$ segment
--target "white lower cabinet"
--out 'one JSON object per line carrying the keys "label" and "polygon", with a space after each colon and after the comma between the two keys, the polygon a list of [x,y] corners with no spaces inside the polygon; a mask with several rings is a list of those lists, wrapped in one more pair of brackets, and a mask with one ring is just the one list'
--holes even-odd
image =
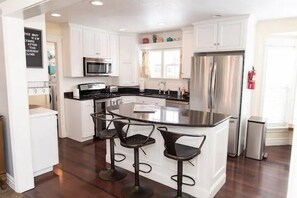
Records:
{"label": "white lower cabinet", "polygon": [[149,104],[159,106],[166,106],[166,101],[165,99],[161,99],[148,97],[137,97],[137,98],[136,102],[145,104]]}
{"label": "white lower cabinet", "polygon": [[134,104],[137,100],[137,97],[135,96],[121,96],[122,102],[123,104],[128,103],[133,103],[134,101]]}
{"label": "white lower cabinet", "polygon": [[58,150],[58,144],[57,121],[57,113],[58,112],[43,108],[38,108],[34,109],[30,109],[30,127],[31,137],[32,155],[32,159],[33,171],[34,177],[45,173],[53,170],[53,166],[59,163]]}
{"label": "white lower cabinet", "polygon": [[65,99],[65,106],[66,128],[66,133],[68,138],[81,142],[92,139],[94,134],[94,124],[92,118],[90,114],[94,113],[94,104],[93,100],[88,100],[82,101],[70,99]]}

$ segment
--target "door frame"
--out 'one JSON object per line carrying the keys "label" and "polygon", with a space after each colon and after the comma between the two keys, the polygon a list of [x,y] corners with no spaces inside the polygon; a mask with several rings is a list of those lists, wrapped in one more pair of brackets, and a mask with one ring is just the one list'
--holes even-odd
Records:
{"label": "door frame", "polygon": [[66,131],[65,118],[64,98],[63,85],[63,65],[62,56],[63,58],[62,49],[62,39],[60,36],[48,35],[47,36],[47,42],[55,43],[56,54],[57,78],[57,95],[58,115],[58,133],[60,138],[64,138],[67,137]]}

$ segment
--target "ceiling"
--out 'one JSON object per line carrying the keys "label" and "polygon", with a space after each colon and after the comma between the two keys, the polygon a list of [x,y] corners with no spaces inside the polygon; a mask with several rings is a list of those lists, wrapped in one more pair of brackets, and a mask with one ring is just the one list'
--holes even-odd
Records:
{"label": "ceiling", "polygon": [[[90,4],[90,0],[82,0],[82,1],[60,9],[52,10],[59,13],[63,16],[57,18],[53,17],[48,13],[46,16],[47,21],[62,23],[63,22],[68,22],[115,31],[119,31],[122,27],[128,32],[134,32],[139,33],[172,30],[191,25],[191,23],[201,20],[210,19],[212,15],[233,16],[251,14],[257,19],[261,20],[282,18],[297,17],[297,0],[100,0],[105,4],[101,6],[94,6]],[[158,23],[166,23],[162,27]]]}

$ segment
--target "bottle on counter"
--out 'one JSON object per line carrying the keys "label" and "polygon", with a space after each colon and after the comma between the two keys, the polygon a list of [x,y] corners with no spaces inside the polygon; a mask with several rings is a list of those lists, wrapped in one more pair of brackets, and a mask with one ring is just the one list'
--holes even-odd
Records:
{"label": "bottle on counter", "polygon": [[179,86],[177,93],[177,97],[180,98],[181,96],[181,90]]}
{"label": "bottle on counter", "polygon": [[181,95],[183,96],[184,95],[186,91],[185,87],[183,87],[181,91]]}

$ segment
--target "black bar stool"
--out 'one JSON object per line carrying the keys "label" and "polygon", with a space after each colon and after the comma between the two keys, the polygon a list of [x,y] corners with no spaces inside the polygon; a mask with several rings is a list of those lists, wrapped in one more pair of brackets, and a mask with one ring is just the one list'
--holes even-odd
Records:
{"label": "black bar stool", "polygon": [[[155,128],[156,127],[152,124],[136,123],[131,123],[130,120],[126,119],[118,119],[120,120],[115,119],[114,121],[114,125],[115,127],[122,146],[128,148],[133,148],[134,150],[134,164],[133,164],[135,175],[135,183],[133,184],[129,184],[124,187],[122,191],[124,197],[127,198],[147,198],[152,196],[153,195],[153,191],[149,188],[144,186],[140,186],[139,176],[139,172],[147,173],[151,172],[152,168],[149,164],[145,163],[140,163],[139,160],[139,147],[141,150],[141,147],[153,144],[155,143],[155,139],[151,138],[151,136]],[[149,135],[147,136],[141,134],[137,134],[128,136],[128,132],[131,131],[131,126],[138,126],[149,127],[142,129],[145,131],[149,129],[150,129]],[[150,169],[147,171],[139,170],[139,164],[143,165],[147,165]],[[144,154],[146,153],[142,150]]]}
{"label": "black bar stool", "polygon": [[[109,139],[110,141],[110,161],[111,165],[110,169],[100,170],[99,174],[99,178],[106,181],[115,181],[123,179],[127,174],[125,170],[121,168],[115,166],[115,162],[120,162],[126,159],[125,155],[119,153],[115,153],[114,148],[115,144],[114,142],[114,138],[117,138],[117,133],[115,129],[109,129],[110,125],[113,123],[114,117],[112,114],[104,113],[93,113],[95,114],[91,114],[91,116],[95,125],[95,129],[99,138],[104,139]],[[107,125],[106,129],[102,130],[99,130],[96,126],[97,122],[109,122]],[[118,155],[124,157],[120,160],[116,160],[114,155]],[[110,119],[105,117],[109,116],[113,117]]]}
{"label": "black bar stool", "polygon": [[[190,186],[194,186],[195,185],[195,181],[192,177],[185,175],[183,175],[183,161],[188,161],[199,155],[201,153],[201,149],[205,141],[206,137],[205,135],[197,135],[183,134],[170,131],[168,131],[167,127],[164,126],[156,128],[161,132],[165,143],[165,146],[164,155],[169,158],[178,161],[177,170],[177,175],[175,175],[171,176],[171,179],[177,182],[177,192],[172,193],[167,197],[184,198],[194,198],[194,197],[186,193],[182,193],[182,184]],[[177,140],[184,136],[200,138],[200,137],[203,138],[198,148],[193,147],[180,144],[176,143]],[[193,181],[192,185],[188,183],[183,183],[183,177],[185,177]],[[177,179],[174,178],[177,177]]]}

